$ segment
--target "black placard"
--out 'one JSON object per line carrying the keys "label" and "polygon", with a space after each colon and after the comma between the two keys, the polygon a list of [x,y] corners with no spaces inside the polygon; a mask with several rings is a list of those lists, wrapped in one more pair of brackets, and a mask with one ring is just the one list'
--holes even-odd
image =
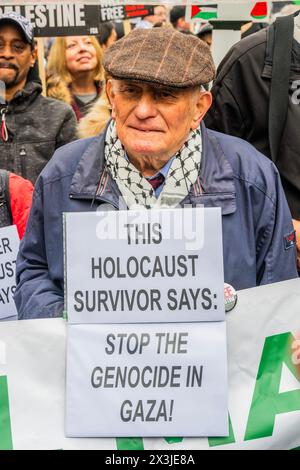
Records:
{"label": "black placard", "polygon": [[49,37],[62,36],[83,35],[98,34],[99,30],[99,24],[104,22],[122,20],[139,17],[143,17],[153,13],[153,7],[144,5],[133,6],[129,5],[113,5],[113,1],[101,1],[101,5],[63,4],[51,4],[0,6],[0,13],[4,13],[10,10],[12,10],[26,17],[34,26],[35,37]]}

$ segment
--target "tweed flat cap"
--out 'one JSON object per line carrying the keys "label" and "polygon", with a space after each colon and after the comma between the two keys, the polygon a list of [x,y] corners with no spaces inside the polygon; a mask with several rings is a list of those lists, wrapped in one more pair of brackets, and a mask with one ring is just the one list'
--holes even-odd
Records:
{"label": "tweed flat cap", "polygon": [[186,88],[209,83],[215,77],[215,68],[209,47],[197,37],[179,32],[172,28],[160,27],[147,30],[141,29],[134,30],[129,34],[109,47],[104,54],[104,69],[113,77],[119,79],[129,79],[158,84],[178,88]]}

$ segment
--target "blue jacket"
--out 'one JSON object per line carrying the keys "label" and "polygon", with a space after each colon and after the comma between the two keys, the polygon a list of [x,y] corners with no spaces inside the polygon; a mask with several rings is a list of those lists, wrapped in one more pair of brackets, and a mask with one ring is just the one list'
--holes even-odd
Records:
{"label": "blue jacket", "polygon": [[[198,180],[192,187],[189,195],[181,204],[202,204],[207,207],[221,207],[222,211],[224,266],[225,281],[238,289],[242,289],[297,277],[296,262],[296,254],[291,217],[275,165],[243,140],[208,130],[202,125],[203,151],[201,167]],[[32,207],[25,236],[21,244],[17,264],[17,285],[15,300],[20,319],[62,316],[63,310],[64,273],[63,260],[63,229],[62,212],[95,211],[99,205],[105,210],[114,206],[117,210],[120,196],[119,189],[104,166],[104,139],[103,134],[95,138],[76,141],[58,149],[39,177],[35,189]]]}

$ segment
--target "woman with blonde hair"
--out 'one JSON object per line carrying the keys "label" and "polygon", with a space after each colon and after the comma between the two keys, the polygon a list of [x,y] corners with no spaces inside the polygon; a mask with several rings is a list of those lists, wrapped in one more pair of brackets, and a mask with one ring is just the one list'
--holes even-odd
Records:
{"label": "woman with blonde hair", "polygon": [[102,62],[102,51],[97,39],[93,36],[72,36],[56,38],[51,48],[48,60],[47,71],[47,96],[62,100],[72,105],[78,121],[87,113],[92,105],[100,95],[102,90],[103,71]]}

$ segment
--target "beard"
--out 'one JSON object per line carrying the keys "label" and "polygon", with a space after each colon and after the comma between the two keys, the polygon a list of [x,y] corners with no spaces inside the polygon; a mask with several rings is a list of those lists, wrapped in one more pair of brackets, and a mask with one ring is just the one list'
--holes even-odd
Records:
{"label": "beard", "polygon": [[[6,63],[4,64],[0,62],[0,79],[4,84],[7,89],[11,88],[17,84],[18,82],[19,72],[19,68],[14,64],[8,64]],[[5,71],[9,71],[9,72],[10,73],[5,73]],[[13,75],[10,71],[14,72]]]}

